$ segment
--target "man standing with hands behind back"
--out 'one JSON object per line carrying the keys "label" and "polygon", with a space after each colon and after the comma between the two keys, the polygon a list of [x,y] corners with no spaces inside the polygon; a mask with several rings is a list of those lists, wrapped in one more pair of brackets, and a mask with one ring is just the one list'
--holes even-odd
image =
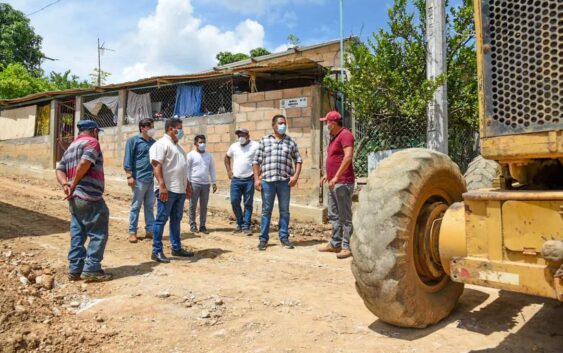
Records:
{"label": "man standing with hands behind back", "polygon": [[326,124],[326,130],[330,135],[330,142],[328,148],[326,162],[326,173],[321,180],[321,186],[324,182],[328,182],[329,191],[328,206],[328,216],[332,226],[332,237],[331,241],[318,249],[320,252],[332,252],[337,253],[336,257],[340,259],[346,258],[351,256],[350,245],[350,239],[353,231],[352,222],[352,197],[354,189],[355,180],[355,176],[352,163],[354,151],[354,135],[347,129],[343,128],[342,124],[341,115],[336,111],[331,111],[324,118],[319,119]]}

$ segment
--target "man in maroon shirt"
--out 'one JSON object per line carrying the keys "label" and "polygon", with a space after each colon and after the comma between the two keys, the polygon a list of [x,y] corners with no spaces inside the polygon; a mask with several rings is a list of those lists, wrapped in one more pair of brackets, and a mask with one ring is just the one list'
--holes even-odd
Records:
{"label": "man in maroon shirt", "polygon": [[350,239],[353,231],[352,220],[352,198],[355,182],[355,176],[352,164],[354,147],[354,135],[347,129],[343,128],[342,124],[341,115],[336,111],[331,111],[324,118],[319,119],[326,123],[326,130],[330,135],[330,142],[328,148],[326,162],[326,173],[321,180],[321,186],[324,182],[328,182],[329,191],[328,206],[328,218],[332,225],[332,237],[331,241],[318,249],[320,252],[335,252],[338,259],[346,258],[351,256],[350,245]]}

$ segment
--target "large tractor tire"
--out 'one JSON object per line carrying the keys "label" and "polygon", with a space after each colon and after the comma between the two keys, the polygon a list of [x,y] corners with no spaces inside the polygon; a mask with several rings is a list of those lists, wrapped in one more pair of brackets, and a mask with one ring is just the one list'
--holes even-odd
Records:
{"label": "large tractor tire", "polygon": [[422,328],[439,322],[453,310],[463,290],[463,284],[453,282],[443,270],[440,261],[438,243],[440,219],[449,205],[462,200],[462,194],[466,191],[465,182],[458,167],[445,154],[425,149],[407,149],[394,154],[382,162],[374,172],[369,175],[368,182],[360,194],[360,202],[353,219],[354,230],[351,245],[353,255],[352,270],[356,280],[356,288],[368,309],[383,321],[397,326]]}
{"label": "large tractor tire", "polygon": [[464,176],[468,191],[480,189],[493,188],[494,179],[500,174],[501,167],[497,162],[483,158],[482,156],[478,156],[471,161]]}

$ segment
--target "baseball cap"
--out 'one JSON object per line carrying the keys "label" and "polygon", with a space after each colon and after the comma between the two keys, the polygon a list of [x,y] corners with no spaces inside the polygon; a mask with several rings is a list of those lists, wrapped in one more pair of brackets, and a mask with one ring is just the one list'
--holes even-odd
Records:
{"label": "baseball cap", "polygon": [[77,126],[80,131],[85,130],[97,129],[101,131],[103,131],[103,129],[101,129],[95,121],[91,120],[80,120],[77,124]]}
{"label": "baseball cap", "polygon": [[245,128],[240,128],[242,129],[239,129],[235,131],[235,135],[238,135],[242,133],[242,134],[246,134],[249,135],[249,130]]}
{"label": "baseball cap", "polygon": [[331,111],[327,113],[325,117],[320,119],[320,121],[326,122],[324,121],[337,121],[341,120],[341,116],[339,112],[335,111]]}

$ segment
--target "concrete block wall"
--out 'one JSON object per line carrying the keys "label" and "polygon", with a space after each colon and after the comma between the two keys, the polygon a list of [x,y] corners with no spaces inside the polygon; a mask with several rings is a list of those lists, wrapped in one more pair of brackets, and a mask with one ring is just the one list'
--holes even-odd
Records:
{"label": "concrete block wall", "polygon": [[45,136],[41,136],[0,141],[0,162],[40,168],[51,168],[50,146],[49,139],[49,135]]}

